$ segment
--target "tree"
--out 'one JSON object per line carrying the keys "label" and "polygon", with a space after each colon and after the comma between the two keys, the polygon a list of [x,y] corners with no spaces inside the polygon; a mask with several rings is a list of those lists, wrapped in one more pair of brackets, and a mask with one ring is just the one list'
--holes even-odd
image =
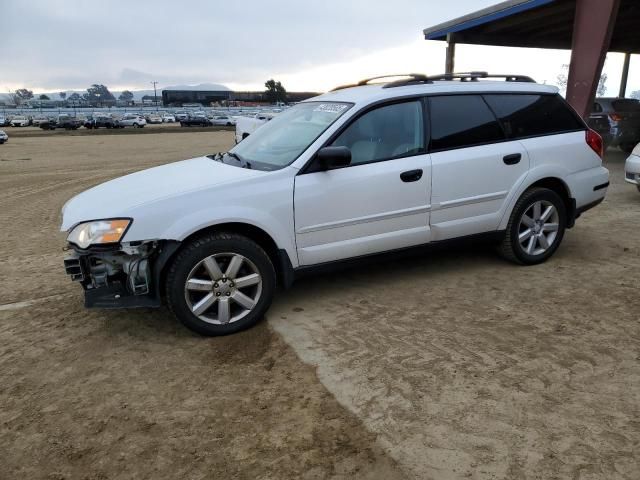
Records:
{"label": "tree", "polygon": [[630,95],[630,98],[636,99],[640,100],[640,90],[635,90],[637,91],[633,91]]}
{"label": "tree", "polygon": [[94,105],[101,106],[105,104],[111,103],[115,103],[115,98],[108,89],[105,85],[99,84],[94,84],[87,88],[87,93],[83,95],[83,99],[85,99],[89,105]]}
{"label": "tree", "polygon": [[602,73],[598,83],[597,92],[596,90],[597,96],[601,97],[605,95],[606,93],[606,83],[608,76],[606,73]]}
{"label": "tree", "polygon": [[60,99],[61,98],[64,102],[65,98],[66,100],[67,94],[66,92],[59,92]]}
{"label": "tree", "polygon": [[280,81],[275,81],[273,78],[264,83],[266,88],[265,93],[266,99],[271,103],[286,102],[286,90],[283,86]]}
{"label": "tree", "polygon": [[14,93],[8,94],[15,105],[20,105],[26,101],[33,98],[33,92],[27,89],[17,89]]}
{"label": "tree", "polygon": [[81,97],[77,92],[73,92],[68,98],[69,101],[76,102],[80,101]]}
{"label": "tree", "polygon": [[124,90],[119,96],[118,99],[121,101],[130,102],[133,100],[134,96],[132,92],[128,90]]}
{"label": "tree", "polygon": [[42,94],[39,96],[39,100],[50,100],[50,99],[46,94]]}
{"label": "tree", "polygon": [[[556,84],[559,88],[561,92],[566,95],[566,92],[568,83],[568,79],[569,65],[563,63],[561,73],[557,75]],[[608,77],[606,73],[602,73],[598,83],[597,92],[596,90],[597,96],[604,96],[606,93],[606,82]]]}

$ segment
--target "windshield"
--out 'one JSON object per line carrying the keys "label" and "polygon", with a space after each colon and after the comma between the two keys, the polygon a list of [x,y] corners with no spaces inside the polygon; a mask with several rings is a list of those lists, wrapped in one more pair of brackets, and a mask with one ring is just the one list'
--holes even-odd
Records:
{"label": "windshield", "polygon": [[281,168],[290,164],[332,124],[353,105],[349,103],[329,102],[306,102],[298,104],[279,114],[271,120],[260,127],[235,147],[231,151],[258,169],[273,170]]}

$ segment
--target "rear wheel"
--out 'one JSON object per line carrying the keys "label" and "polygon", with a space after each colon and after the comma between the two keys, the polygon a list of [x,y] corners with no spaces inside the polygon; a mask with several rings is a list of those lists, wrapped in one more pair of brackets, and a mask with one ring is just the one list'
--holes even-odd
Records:
{"label": "rear wheel", "polygon": [[530,265],[541,263],[550,258],[560,245],[566,228],[566,209],[563,199],[555,192],[545,188],[532,188],[524,193],[516,204],[510,218],[504,239],[500,246],[499,251],[504,258],[521,264]]}
{"label": "rear wheel", "polygon": [[169,308],[184,325],[197,333],[208,336],[226,335],[251,327],[261,319],[271,303],[275,287],[275,270],[268,256],[262,248],[247,237],[230,233],[217,233],[198,238],[188,243],[171,264],[166,282],[166,295]]}

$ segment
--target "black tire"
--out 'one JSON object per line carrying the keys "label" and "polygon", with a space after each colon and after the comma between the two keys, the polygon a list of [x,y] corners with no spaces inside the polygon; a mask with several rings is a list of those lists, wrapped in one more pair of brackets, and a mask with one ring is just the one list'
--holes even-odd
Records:
{"label": "black tire", "polygon": [[634,143],[623,143],[619,145],[620,150],[621,150],[626,153],[632,153],[632,152],[634,149],[636,144]]}
{"label": "black tire", "polygon": [[[562,241],[565,232],[567,221],[567,214],[565,204],[563,200],[557,193],[552,190],[544,188],[534,187],[524,192],[516,204],[513,210],[507,226],[505,236],[500,245],[498,250],[502,257],[513,262],[524,265],[533,265],[545,262],[549,258],[554,254]],[[520,223],[524,214],[532,208],[533,204],[540,201],[547,202],[554,206],[557,212],[558,218],[558,229],[554,240],[544,252],[532,255],[526,252],[520,243],[519,239],[520,231]]]}
{"label": "black tire", "polygon": [[[170,311],[188,328],[195,332],[205,336],[218,336],[232,334],[248,328],[260,321],[271,304],[275,290],[276,276],[274,267],[269,257],[261,247],[249,238],[238,234],[221,232],[208,234],[197,238],[184,245],[171,263],[166,277],[165,290],[167,305]],[[198,263],[210,256],[222,253],[230,253],[242,255],[256,267],[262,281],[261,292],[255,306],[243,317],[235,321],[224,324],[212,324],[201,319],[192,312],[185,297],[185,286],[190,273]]]}

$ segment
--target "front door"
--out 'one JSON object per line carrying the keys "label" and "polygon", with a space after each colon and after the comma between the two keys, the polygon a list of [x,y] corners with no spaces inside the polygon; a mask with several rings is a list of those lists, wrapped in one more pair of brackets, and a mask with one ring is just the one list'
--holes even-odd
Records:
{"label": "front door", "polygon": [[304,173],[296,176],[294,199],[296,240],[300,265],[310,265],[407,247],[429,242],[429,221],[431,178],[430,156],[426,154],[423,103],[420,98],[379,106],[357,116],[337,137],[331,145],[348,147],[352,155],[351,166],[333,170]]}

